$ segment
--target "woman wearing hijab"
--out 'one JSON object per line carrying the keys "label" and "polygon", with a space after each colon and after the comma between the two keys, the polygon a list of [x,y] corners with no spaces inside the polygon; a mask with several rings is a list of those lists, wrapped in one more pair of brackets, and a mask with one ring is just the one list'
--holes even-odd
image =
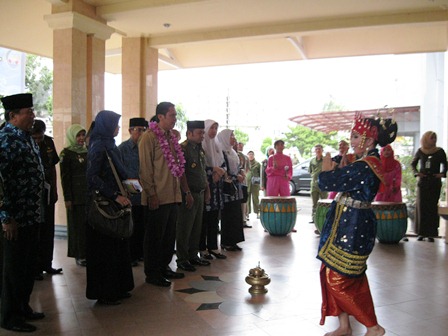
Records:
{"label": "woman wearing hijab", "polygon": [[244,179],[243,175],[240,174],[239,158],[233,147],[235,145],[236,141],[233,131],[229,129],[224,129],[218,134],[217,138],[219,146],[223,153],[227,169],[226,174],[228,178],[231,178],[237,189],[237,192],[233,195],[224,194],[224,208],[221,214],[221,247],[228,251],[239,251],[243,249],[236,244],[243,241],[244,239],[243,225],[241,203],[242,196],[241,183]]}
{"label": "woman wearing hijab", "polygon": [[[105,235],[93,229],[91,225],[87,225],[87,283],[86,298],[95,299],[101,304],[112,305],[121,304],[120,300],[132,296],[129,292],[133,289],[134,285],[128,239],[113,238]],[[121,180],[127,179],[127,174],[120,159],[120,154],[113,138],[118,134],[119,128],[118,123],[121,116],[114,112],[105,110],[98,113],[95,120],[95,126],[91,135],[88,154],[87,173],[88,190],[91,198],[97,190],[101,195],[114,200],[122,206],[130,206],[131,202],[125,195],[121,195],[115,178],[108,160],[107,153],[110,156]]]}
{"label": "woman wearing hijab", "polygon": [[76,263],[81,266],[86,266],[86,216],[87,190],[86,176],[87,162],[87,150],[85,143],[86,130],[80,125],[74,124],[68,128],[66,135],[66,146],[62,151],[60,155],[60,162],[61,180],[67,216],[68,256],[76,259]]}
{"label": "woman wearing hijab", "polygon": [[390,202],[402,202],[401,184],[402,176],[402,170],[401,163],[394,158],[394,152],[391,146],[387,145],[381,149],[380,156],[384,173],[383,177],[383,181],[380,185],[375,201]]}
{"label": "woman wearing hijab", "polygon": [[200,246],[201,256],[210,260],[214,257],[218,259],[226,259],[226,256],[221,253],[218,249],[218,241],[217,241],[219,221],[219,215],[224,206],[222,192],[223,177],[225,173],[225,163],[223,154],[216,141],[217,130],[219,125],[216,121],[208,119],[204,121],[205,127],[204,139],[202,142],[202,147],[205,153],[207,177],[210,191],[210,200],[205,206],[203,220],[203,225],[201,233]]}
{"label": "woman wearing hijab", "polygon": [[[417,241],[422,241],[427,237],[429,242],[434,242],[434,237],[438,237],[439,218],[438,211],[438,202],[442,184],[441,179],[446,177],[447,167],[447,160],[445,151],[441,148],[436,146],[437,138],[436,132],[431,131],[424,133],[421,139],[421,146],[416,153],[411,163],[414,174],[418,179],[417,185],[416,208],[415,220],[418,237]],[[419,169],[416,168],[419,163]]]}

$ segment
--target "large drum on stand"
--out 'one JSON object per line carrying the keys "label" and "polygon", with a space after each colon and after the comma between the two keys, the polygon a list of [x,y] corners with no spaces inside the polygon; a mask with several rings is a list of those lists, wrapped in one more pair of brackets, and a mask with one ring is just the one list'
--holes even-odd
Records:
{"label": "large drum on stand", "polygon": [[295,225],[297,214],[297,210],[296,199],[293,197],[265,197],[261,199],[260,206],[260,219],[262,225],[268,233],[274,236],[284,236],[291,232]]}
{"label": "large drum on stand", "polygon": [[389,244],[397,244],[405,236],[407,229],[407,209],[405,203],[396,202],[372,202],[372,208],[376,216],[377,222],[377,233],[376,235],[379,242]]}
{"label": "large drum on stand", "polygon": [[320,232],[322,232],[323,225],[324,225],[327,214],[330,208],[333,201],[333,199],[321,199],[320,201],[319,199],[316,208],[316,212],[314,222],[315,220],[315,225],[316,229]]}

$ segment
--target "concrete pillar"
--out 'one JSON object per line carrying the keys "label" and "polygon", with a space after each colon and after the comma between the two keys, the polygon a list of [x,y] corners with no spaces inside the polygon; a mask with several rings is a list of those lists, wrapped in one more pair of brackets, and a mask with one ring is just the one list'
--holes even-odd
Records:
{"label": "concrete pillar", "polygon": [[[61,6],[53,6],[53,14],[45,16],[45,20],[53,30],[53,66],[54,70],[53,93],[53,131],[56,148],[60,152],[65,146],[65,136],[67,128],[74,123],[80,124],[87,129],[98,111],[104,108],[105,42],[115,30],[103,22],[85,14],[94,12],[93,8],[89,8],[84,4],[81,10],[82,14],[71,10],[80,9],[76,6],[69,6],[65,12]],[[56,224],[66,224],[66,217],[62,189],[59,182],[58,191],[60,199],[56,206]],[[74,0],[69,2],[70,5],[78,5],[80,1]]]}
{"label": "concrete pillar", "polygon": [[[143,117],[148,120],[154,115],[157,104],[158,55],[158,50],[150,47],[147,38],[142,38],[123,38],[122,45],[122,128],[127,131],[129,124],[129,119],[135,117]],[[123,134],[128,134],[124,130]]]}

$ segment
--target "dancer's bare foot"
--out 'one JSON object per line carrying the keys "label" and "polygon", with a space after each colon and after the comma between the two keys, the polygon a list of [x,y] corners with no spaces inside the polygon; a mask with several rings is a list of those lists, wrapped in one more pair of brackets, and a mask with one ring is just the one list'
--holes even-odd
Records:
{"label": "dancer's bare foot", "polygon": [[365,336],[380,336],[385,335],[385,329],[380,326],[381,325],[376,325],[376,326],[368,328],[367,329],[367,334],[366,332]]}
{"label": "dancer's bare foot", "polygon": [[329,333],[327,333],[323,336],[350,336],[352,335],[352,331],[351,328],[345,328],[339,327],[339,328]]}

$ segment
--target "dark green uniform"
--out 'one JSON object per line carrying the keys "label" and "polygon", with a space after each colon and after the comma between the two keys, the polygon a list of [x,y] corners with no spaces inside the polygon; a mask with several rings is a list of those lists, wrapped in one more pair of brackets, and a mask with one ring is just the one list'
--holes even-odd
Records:
{"label": "dark green uniform", "polygon": [[205,155],[201,145],[186,140],[181,145],[186,160],[185,167],[185,175],[187,179],[189,188],[194,200],[193,208],[187,209],[185,199],[185,194],[182,195],[182,205],[180,206],[178,219],[176,229],[176,245],[177,261],[178,265],[184,262],[188,261],[197,257],[199,249],[199,243],[202,224],[204,205],[204,195],[207,184],[206,174]]}

